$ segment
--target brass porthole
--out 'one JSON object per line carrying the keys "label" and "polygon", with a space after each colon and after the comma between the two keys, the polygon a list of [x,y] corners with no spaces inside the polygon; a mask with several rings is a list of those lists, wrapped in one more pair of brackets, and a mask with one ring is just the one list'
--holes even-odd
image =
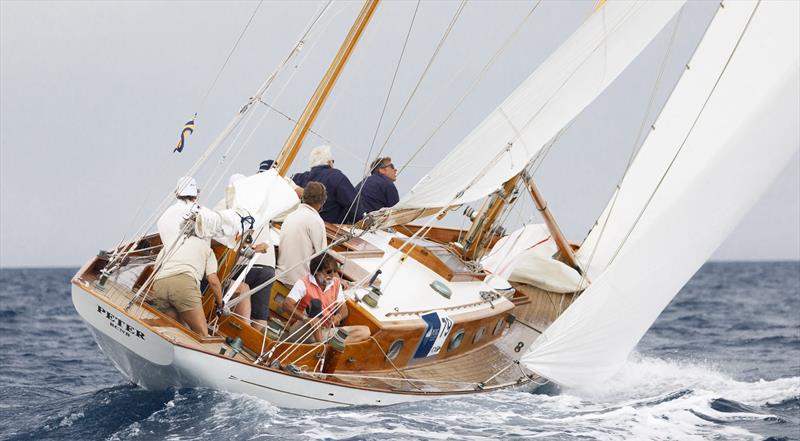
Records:
{"label": "brass porthole", "polygon": [[452,351],[458,348],[462,342],[464,337],[465,331],[462,329],[456,332],[456,333],[451,339],[448,345],[448,351]]}
{"label": "brass porthole", "polygon": [[493,334],[495,336],[499,335],[501,333],[505,323],[505,320],[501,318],[494,327]]}
{"label": "brass porthole", "polygon": [[485,327],[481,326],[475,333],[472,340],[473,344],[475,344],[479,342],[482,338],[485,332]]}
{"label": "brass porthole", "polygon": [[394,360],[398,356],[404,345],[404,340],[398,339],[393,342],[390,346],[387,352],[386,356],[388,360]]}

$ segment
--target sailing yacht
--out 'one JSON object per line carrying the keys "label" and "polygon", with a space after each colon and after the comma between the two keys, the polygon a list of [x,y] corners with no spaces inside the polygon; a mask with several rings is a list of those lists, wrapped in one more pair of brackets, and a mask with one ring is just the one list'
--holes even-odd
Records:
{"label": "sailing yacht", "polygon": [[[245,317],[216,311],[212,294],[203,295],[210,336],[203,337],[154,308],[148,301],[153,278],[159,269],[156,256],[176,247],[145,228],[130,240],[89,260],[73,278],[72,301],[104,353],[127,378],[145,388],[208,387],[260,397],[278,406],[309,409],[359,405],[385,405],[553,383],[574,388],[604,380],[615,374],[654,320],[766,189],[800,147],[800,3],[746,0],[721,3],[669,98],[599,218],[581,243],[567,241],[535,180],[535,173],[549,146],[580,112],[595,100],[682,9],[685,2],[601,2],[593,15],[393,207],[371,212],[357,225],[327,225],[328,252],[342,263],[341,277],[348,281],[346,325],[367,325],[372,336],[366,341],[345,345],[333,340],[310,344],[286,331],[290,316],[280,307],[289,287],[273,283],[269,326],[262,332]],[[279,236],[281,215],[297,205],[297,197],[284,177],[378,5],[378,0],[367,0],[330,66],[277,157],[279,168],[235,181],[230,204],[198,212],[187,233],[211,238],[231,306],[249,294],[233,298],[235,268],[251,265],[242,240],[265,227]],[[531,198],[545,223],[526,225],[508,234],[503,227],[504,215],[519,198]],[[231,134],[272,84],[279,66],[210,146],[204,160]],[[464,210],[470,227],[462,229],[437,225],[444,216],[472,204],[479,208]],[[302,36],[283,61],[285,65],[303,45]]]}

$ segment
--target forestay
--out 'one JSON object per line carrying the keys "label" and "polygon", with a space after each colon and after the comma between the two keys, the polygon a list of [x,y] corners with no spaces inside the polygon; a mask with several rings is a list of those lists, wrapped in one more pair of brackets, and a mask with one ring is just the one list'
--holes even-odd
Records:
{"label": "forestay", "polygon": [[394,212],[421,208],[444,207],[478,200],[497,190],[501,184],[520,172],[546,143],[550,140],[614,81],[617,77],[664,27],[683,5],[683,1],[663,2],[618,2],[608,3],[598,10],[496,109],[394,207]]}
{"label": "forestay", "polygon": [[[530,369],[562,385],[570,387],[589,385],[604,380],[619,370],[627,356],[668,303],[725,238],[800,147],[800,63],[800,2],[729,1],[718,11],[684,75],[679,82],[656,125],[624,179],[611,217],[606,209],[608,244],[597,228],[584,246],[590,254],[589,244],[599,244],[596,268],[602,268],[584,294],[537,339],[521,361]],[[621,243],[621,247],[613,261],[609,258]]]}

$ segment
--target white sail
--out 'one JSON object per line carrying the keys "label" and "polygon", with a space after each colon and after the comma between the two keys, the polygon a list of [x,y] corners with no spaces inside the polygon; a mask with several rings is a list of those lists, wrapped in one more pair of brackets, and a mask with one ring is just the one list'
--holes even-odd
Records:
{"label": "white sail", "polygon": [[[682,286],[707,259],[789,161],[800,145],[800,3],[796,2],[727,2],[717,13],[699,47],[690,70],[681,78],[656,127],[621,185],[620,196],[627,195],[623,210],[640,217],[635,224],[628,216],[612,216],[606,229],[615,229],[618,221],[623,232],[633,227],[617,256],[578,300],[540,336],[521,360],[528,368],[564,386],[582,386],[605,379],[617,372],[642,336]],[[648,199],[627,189],[644,185]],[[689,124],[672,121],[679,116],[689,120]]]}
{"label": "white sail", "polygon": [[195,233],[201,237],[212,237],[230,248],[235,247],[237,243],[236,236],[241,233],[241,216],[253,216],[253,228],[258,231],[271,220],[281,217],[296,207],[299,203],[299,198],[287,181],[274,170],[270,170],[237,180],[229,190],[234,190],[226,194],[226,199],[219,202],[214,209],[203,208],[197,213]]}
{"label": "white sail", "polygon": [[650,2],[635,2],[621,1],[607,3],[597,11],[496,109],[395,206],[395,210],[440,207],[468,202],[482,198],[498,189],[502,183],[519,173],[540,150],[552,138],[598,96],[653,39],[683,5],[684,1]]}

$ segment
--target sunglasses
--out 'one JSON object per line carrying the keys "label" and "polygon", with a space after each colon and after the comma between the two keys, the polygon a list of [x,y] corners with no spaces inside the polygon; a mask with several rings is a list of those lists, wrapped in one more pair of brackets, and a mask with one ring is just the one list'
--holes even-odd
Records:
{"label": "sunglasses", "polygon": [[389,163],[389,164],[383,165],[379,168],[389,168],[396,169],[393,163]]}

